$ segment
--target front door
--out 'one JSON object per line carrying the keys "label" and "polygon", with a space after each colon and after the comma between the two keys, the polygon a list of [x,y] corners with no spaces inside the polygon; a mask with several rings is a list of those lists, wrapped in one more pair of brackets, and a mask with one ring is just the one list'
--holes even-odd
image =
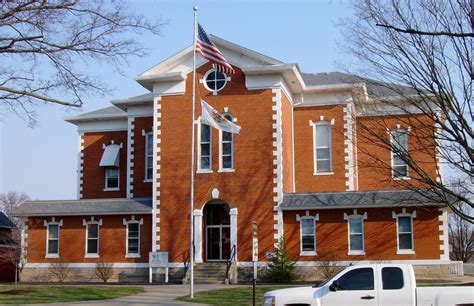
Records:
{"label": "front door", "polygon": [[221,203],[214,204],[208,204],[205,208],[205,218],[206,248],[206,261],[224,261],[229,259],[231,246],[230,241],[230,223],[229,208],[227,204]]}
{"label": "front door", "polygon": [[224,225],[208,225],[207,228],[207,258],[205,258],[209,261],[221,261],[229,259],[230,253],[230,226]]}

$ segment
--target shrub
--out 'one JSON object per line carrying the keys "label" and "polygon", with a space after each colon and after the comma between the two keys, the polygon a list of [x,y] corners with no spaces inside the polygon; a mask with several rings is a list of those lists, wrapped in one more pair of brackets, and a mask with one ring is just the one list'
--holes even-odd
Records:
{"label": "shrub", "polygon": [[339,272],[342,268],[339,266],[337,261],[338,257],[336,252],[321,252],[317,255],[316,260],[317,260],[319,264],[318,268],[322,276],[326,279],[330,278]]}
{"label": "shrub", "polygon": [[51,263],[48,269],[49,274],[56,278],[58,282],[62,283],[65,279],[66,280],[69,274],[69,263],[62,261],[58,261]]}
{"label": "shrub", "polygon": [[113,263],[97,262],[95,266],[95,272],[96,276],[100,279],[105,283],[113,276]]}
{"label": "shrub", "polygon": [[266,278],[275,282],[291,282],[296,279],[296,275],[294,271],[295,263],[291,259],[289,254],[285,246],[284,240],[285,239],[281,238],[275,251],[274,256],[268,266],[265,272],[265,276]]}

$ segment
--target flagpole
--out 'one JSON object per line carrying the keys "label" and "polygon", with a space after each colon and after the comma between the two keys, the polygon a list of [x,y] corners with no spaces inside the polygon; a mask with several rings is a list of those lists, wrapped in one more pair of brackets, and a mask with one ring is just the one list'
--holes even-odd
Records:
{"label": "flagpole", "polygon": [[193,72],[192,105],[192,123],[191,156],[191,176],[190,199],[190,246],[189,250],[190,258],[190,265],[189,269],[190,273],[190,298],[194,298],[194,248],[193,241],[194,237],[193,224],[194,198],[194,180],[195,148],[195,111],[196,89],[196,52],[197,30],[197,15],[198,7],[194,5],[193,9],[194,15],[194,23],[193,46]]}

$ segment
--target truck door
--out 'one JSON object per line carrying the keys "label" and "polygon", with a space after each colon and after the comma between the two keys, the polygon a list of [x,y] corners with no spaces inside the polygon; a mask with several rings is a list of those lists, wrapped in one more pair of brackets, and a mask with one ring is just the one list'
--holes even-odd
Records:
{"label": "truck door", "polygon": [[363,268],[356,268],[347,272],[341,276],[331,284],[331,290],[322,297],[322,305],[325,306],[339,305],[366,306],[372,306],[379,305],[375,285],[375,278],[374,269],[369,267],[365,267]]}
{"label": "truck door", "polygon": [[396,306],[414,305],[413,294],[411,289],[413,285],[410,281],[408,275],[404,275],[404,271],[400,267],[390,266],[384,266],[379,269],[380,273],[379,279],[381,279],[381,287],[379,293],[379,305]]}

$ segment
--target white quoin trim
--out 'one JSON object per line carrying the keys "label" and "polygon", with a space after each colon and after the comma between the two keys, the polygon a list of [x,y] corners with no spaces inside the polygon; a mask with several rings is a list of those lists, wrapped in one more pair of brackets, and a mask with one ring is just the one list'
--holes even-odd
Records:
{"label": "white quoin trim", "polygon": [[355,185],[356,176],[354,154],[355,147],[354,142],[355,142],[354,131],[355,127],[354,118],[354,108],[352,104],[348,103],[343,107],[344,135],[344,150],[345,172],[345,181],[346,191],[351,191],[356,190],[356,183]]}
{"label": "white quoin trim", "polygon": [[153,106],[153,162],[152,203],[152,251],[156,252],[160,250],[160,243],[159,245],[160,237],[160,195],[161,153],[160,154],[161,148],[161,96],[154,97]]}
{"label": "white quoin trim", "polygon": [[444,208],[439,208],[440,213],[439,218],[439,220],[441,224],[439,225],[439,229],[442,233],[440,236],[440,250],[443,251],[440,257],[441,260],[449,260],[449,248],[448,215],[448,208],[446,207],[442,207]]}
{"label": "white quoin trim", "polygon": [[77,176],[77,198],[80,199],[82,198],[83,194],[82,195],[83,189],[83,175],[84,155],[84,133],[79,131],[78,157]]}
{"label": "white quoin trim", "polygon": [[282,91],[279,87],[278,89],[272,89],[273,98],[272,99],[273,104],[272,107],[273,146],[273,162],[274,168],[273,173],[274,191],[273,195],[274,207],[274,244],[276,248],[280,239],[283,235],[283,214],[280,207],[283,197],[283,151],[282,128]]}
{"label": "white quoin trim", "polygon": [[128,138],[127,147],[127,164],[126,187],[126,192],[127,198],[133,198],[133,176],[134,154],[134,127],[135,117],[128,117],[127,124],[127,134]]}

